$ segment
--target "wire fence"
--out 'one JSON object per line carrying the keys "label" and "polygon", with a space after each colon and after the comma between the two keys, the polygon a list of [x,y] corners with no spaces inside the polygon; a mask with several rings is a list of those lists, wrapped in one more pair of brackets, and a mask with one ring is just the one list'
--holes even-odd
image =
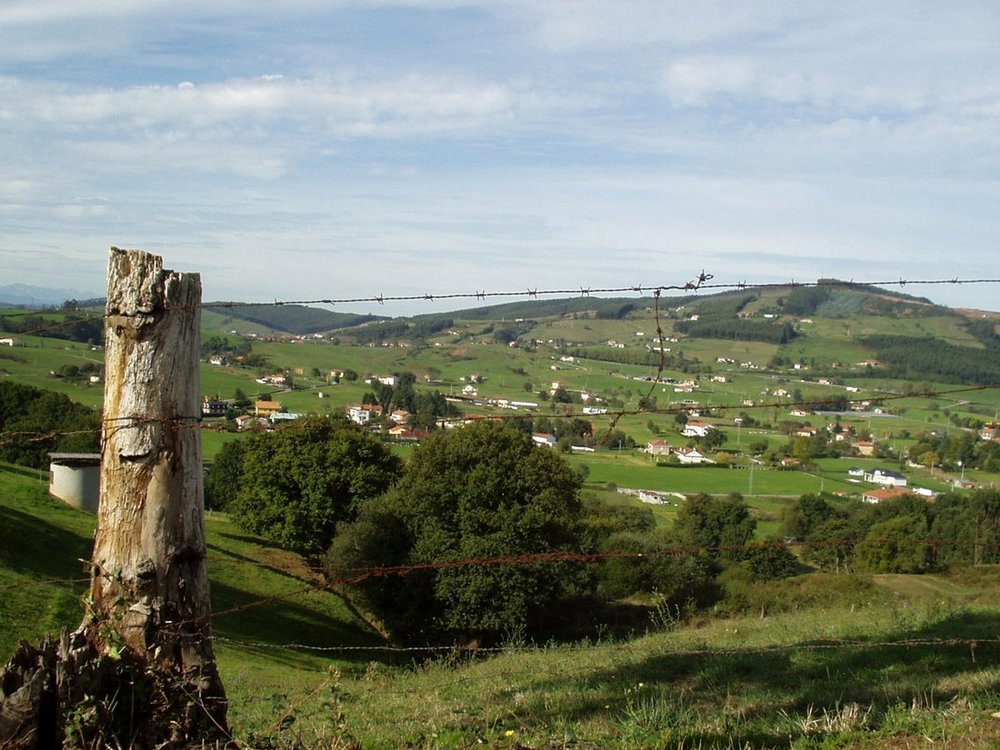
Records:
{"label": "wire fence", "polygon": [[[695,279],[681,284],[645,283],[619,287],[538,288],[515,291],[482,291],[391,295],[375,294],[262,302],[208,302],[197,307],[211,310],[294,305],[343,305],[365,303],[435,302],[467,300],[481,302],[493,300],[632,294],[652,298],[658,343],[664,340],[660,307],[665,293],[676,292],[690,295],[706,292],[808,287],[834,287],[851,289],[948,285],[997,284],[1000,278],[905,279],[862,281],[777,282],[757,284],[742,282],[728,283],[714,282],[714,275],[703,272]],[[357,568],[298,567],[317,576],[294,590],[256,599],[212,613],[213,620],[237,616],[250,610],[287,601],[292,598],[389,577],[399,577],[479,566],[514,566],[570,563],[592,565],[616,559],[636,561],[691,554],[743,554],[761,548],[843,547],[857,542],[856,538],[816,542],[789,541],[718,547],[670,547],[644,552],[619,550],[598,552],[562,551],[450,560],[402,566]],[[718,656],[746,653],[762,654],[796,650],[935,648],[958,647],[971,648],[1000,643],[1000,638],[920,638],[881,641],[831,640],[748,648],[701,648],[676,651],[675,655],[687,657]],[[103,419],[100,428],[69,431],[0,431],[0,448],[12,442],[32,442],[132,428],[155,423],[174,429],[219,430],[200,415],[181,416],[168,420],[153,420],[137,415],[113,420]],[[387,654],[419,654],[455,652],[455,644],[417,646],[274,643],[216,637],[216,642],[239,648],[303,650],[320,653],[380,652]],[[618,409],[608,415],[609,433],[625,416],[686,414],[707,407],[686,405],[659,407],[649,405],[657,387],[662,385],[667,362],[663,343],[659,343],[657,364],[647,393],[638,407]],[[915,390],[905,393],[878,392],[871,395],[836,400],[837,406],[850,408],[877,400],[882,403],[915,398],[939,398],[1000,389],[1000,383],[970,386]],[[822,408],[823,400],[784,398],[750,404],[712,404],[712,413],[745,412],[794,407]],[[76,315],[72,320],[50,321],[17,335],[40,336],[77,323],[103,320],[103,314]],[[908,543],[930,549],[959,546],[995,549],[1000,546],[972,539],[946,540],[927,538]],[[91,578],[54,578],[27,583],[23,581],[0,585],[0,592],[27,586],[81,586]],[[525,414],[503,415],[481,414],[466,416],[468,420],[522,420]],[[592,418],[596,415],[570,410],[543,415],[551,419]],[[0,314],[0,319],[26,318],[46,314],[35,311]],[[509,646],[478,648],[480,654],[509,652]],[[255,561],[225,560],[226,564],[258,565]]]}

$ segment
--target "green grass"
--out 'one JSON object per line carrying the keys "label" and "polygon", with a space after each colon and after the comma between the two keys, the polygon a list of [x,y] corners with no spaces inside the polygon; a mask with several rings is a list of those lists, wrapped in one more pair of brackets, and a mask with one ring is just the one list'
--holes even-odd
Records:
{"label": "green grass", "polygon": [[[86,587],[83,560],[89,560],[96,519],[91,515],[71,508],[47,495],[47,484],[11,471],[0,470],[0,585],[5,593],[0,599],[0,659],[12,653],[18,638],[37,640],[41,635],[77,625],[82,615],[80,599]],[[380,642],[377,634],[340,596],[320,591],[298,594],[316,580],[298,556],[279,550],[244,534],[223,514],[207,514],[206,527],[213,610],[221,612],[274,597],[276,601],[233,615],[220,615],[213,624],[215,635],[221,638],[276,643],[295,641],[308,644],[369,645]]]}
{"label": "green grass", "polygon": [[[995,639],[1000,605],[1000,567],[986,567],[946,577],[877,576],[874,587],[863,578],[810,574],[782,585],[804,608],[770,616],[710,619],[681,623],[665,618],[651,619],[648,633],[633,639],[534,645],[510,636],[500,653],[473,655],[461,652],[429,661],[425,653],[387,654],[377,633],[337,595],[326,592],[299,593],[313,579],[299,558],[241,533],[224,515],[210,514],[206,521],[217,658],[230,701],[230,723],[237,736],[250,747],[323,747],[501,748],[784,747],[905,747],[931,736],[939,747],[987,746],[1000,740],[1000,725],[990,715],[1000,709],[1000,650],[995,643],[981,643],[972,651],[965,639]],[[18,637],[30,640],[79,623],[82,583],[58,583],[54,580],[81,576],[77,558],[88,558],[94,518],[49,499],[39,478],[0,470],[0,653],[10,654]],[[892,642],[929,640],[927,645],[893,646]],[[303,647],[336,647],[327,653]]]}
{"label": "green grass", "polygon": [[758,495],[772,496],[781,495],[797,497],[802,494],[819,492],[823,483],[820,477],[805,472],[755,468],[751,475],[749,468],[727,468],[710,465],[683,467],[654,464],[646,454],[608,451],[594,454],[569,456],[572,464],[585,464],[589,469],[587,481],[595,484],[610,483],[623,487],[690,494],[726,494],[738,491],[748,498]]}
{"label": "green grass", "polygon": [[1000,670],[994,664],[1000,652],[995,645],[980,645],[975,656],[965,644],[898,647],[887,644],[907,639],[991,638],[996,608],[950,608],[903,603],[860,606],[853,611],[820,609],[765,618],[738,618],[702,623],[631,640],[547,646],[523,651],[515,640],[504,653],[483,659],[462,658],[397,667],[371,662],[366,668],[298,674],[294,680],[256,679],[239,690],[257,697],[258,718],[266,721],[276,706],[296,706],[288,737],[353,739],[365,747],[581,747],[585,748],[704,747],[708,748],[857,747],[907,746],[926,737],[978,747],[1000,740],[1000,727],[989,715],[1000,707]]}

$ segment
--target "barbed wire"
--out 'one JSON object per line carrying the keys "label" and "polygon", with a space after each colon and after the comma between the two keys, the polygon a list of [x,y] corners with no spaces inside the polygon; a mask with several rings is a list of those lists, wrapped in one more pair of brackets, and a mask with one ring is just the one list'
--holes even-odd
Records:
{"label": "barbed wire", "polygon": [[433,573],[475,567],[516,566],[547,564],[592,564],[616,560],[653,560],[699,554],[728,554],[738,557],[756,551],[771,549],[817,548],[846,549],[861,543],[880,545],[891,543],[904,547],[923,547],[935,550],[946,548],[967,548],[985,551],[1000,549],[1000,543],[966,539],[953,540],[934,538],[907,540],[857,537],[828,540],[758,540],[740,544],[711,546],[699,545],[677,546],[672,545],[645,551],[617,550],[594,552],[566,550],[444,560],[398,565],[355,567],[326,566],[322,567],[306,566],[302,567],[324,576],[323,580],[310,581],[298,588],[246,602],[211,613],[212,620],[240,614],[250,610],[321,591],[331,591],[342,586],[357,586],[373,580],[394,577],[402,578],[422,573]]}
{"label": "barbed wire", "polygon": [[813,282],[796,281],[752,283],[744,281],[707,283],[715,277],[703,271],[697,280],[681,284],[645,283],[612,287],[582,286],[578,288],[560,288],[495,291],[452,292],[397,295],[373,294],[359,296],[277,300],[266,302],[229,302],[219,301],[199,304],[202,309],[223,308],[268,307],[291,305],[330,305],[364,303],[386,304],[391,302],[436,301],[468,299],[480,301],[499,298],[582,297],[605,294],[651,294],[673,291],[695,292],[709,290],[756,290],[810,287],[858,288],[892,286],[990,284],[1000,283],[998,278],[952,279],[902,279],[866,281],[820,280]]}
{"label": "barbed wire", "polygon": [[[710,656],[762,655],[802,651],[827,651],[845,649],[851,650],[932,647],[970,647],[974,649],[984,645],[1000,644],[1000,638],[963,638],[959,637],[945,638],[926,637],[879,641],[868,641],[852,639],[825,639],[800,643],[753,646],[680,649],[664,651],[665,655],[683,658]],[[467,646],[458,644],[414,646],[374,645],[319,645],[296,643],[273,643],[262,641],[248,641],[213,635],[213,641],[238,648],[267,649],[302,651],[317,653],[383,653],[387,654],[456,653],[489,654],[510,654],[551,652],[560,646],[527,644],[514,644],[494,646]]]}
{"label": "barbed wire", "polygon": [[[424,293],[395,295],[375,294],[307,299],[290,299],[252,302],[224,301],[202,302],[195,305],[172,306],[168,309],[232,309],[287,306],[338,305],[369,303],[385,304],[397,302],[464,300],[484,301],[488,299],[515,298],[538,299],[544,297],[588,297],[597,295],[622,294],[656,295],[671,291],[682,292],[759,290],[818,287],[865,289],[872,287],[892,287],[991,284],[1000,283],[1000,278],[898,279],[865,281],[845,280],[790,281],[753,283],[745,281],[708,283],[714,279],[714,275],[703,271],[696,279],[680,284],[644,283],[621,286],[581,286],[577,288],[530,288],[522,290]],[[106,314],[93,313],[63,321],[57,321],[17,334],[27,336],[104,318]],[[0,319],[52,315],[80,315],[78,310],[40,310],[34,311],[19,311],[1,314]]]}

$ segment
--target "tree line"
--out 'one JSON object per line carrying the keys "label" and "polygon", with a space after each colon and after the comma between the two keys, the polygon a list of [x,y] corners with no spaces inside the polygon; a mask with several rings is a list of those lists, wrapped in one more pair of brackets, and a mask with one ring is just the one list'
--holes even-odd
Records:
{"label": "tree line", "polygon": [[[629,597],[656,597],[677,607],[705,606],[719,599],[719,575],[736,565],[756,579],[791,575],[799,566],[787,550],[750,546],[757,524],[742,496],[689,498],[670,533],[657,529],[650,509],[614,506],[581,492],[583,474],[571,468],[559,452],[536,447],[522,425],[483,422],[433,435],[419,444],[404,464],[374,435],[339,420],[323,418],[225,444],[206,478],[206,499],[211,507],[225,508],[243,528],[323,563],[331,580],[358,578],[358,568],[406,572],[362,577],[353,588],[353,598],[401,642],[420,643],[470,639],[493,640],[510,631],[545,637],[597,625],[601,617]],[[649,552],[670,547],[704,548],[703,553],[647,555],[625,560],[613,556],[593,567],[572,561],[516,562],[519,556],[560,553]],[[482,564],[497,558],[507,558],[510,564]]]}
{"label": "tree line", "polygon": [[48,452],[95,452],[99,449],[100,416],[97,411],[74,402],[65,395],[17,383],[0,381],[0,432],[10,433],[0,444],[0,461],[38,468],[48,467]]}
{"label": "tree line", "polygon": [[937,571],[957,566],[1000,562],[1000,491],[982,489],[967,493],[948,493],[937,496],[933,503],[912,494],[873,505],[856,502],[840,508],[818,495],[803,495],[788,512],[783,525],[789,539],[806,543],[801,552],[804,560],[822,569],[837,571],[862,571],[878,573],[921,573]]}
{"label": "tree line", "polygon": [[1000,350],[991,348],[981,349],[953,344],[936,339],[885,334],[868,336],[859,340],[863,345],[873,350],[882,366],[869,370],[871,376],[919,381],[929,379],[938,379],[946,382],[983,385],[995,383],[1000,366]]}

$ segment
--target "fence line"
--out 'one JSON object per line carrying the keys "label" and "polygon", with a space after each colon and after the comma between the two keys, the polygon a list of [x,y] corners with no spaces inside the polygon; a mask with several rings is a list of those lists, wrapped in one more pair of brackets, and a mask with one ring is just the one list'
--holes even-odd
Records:
{"label": "fence line", "polygon": [[[755,646],[682,649],[666,651],[664,655],[684,658],[759,655],[804,651],[829,651],[845,649],[852,650],[931,647],[968,647],[974,650],[980,646],[1000,644],[1000,638],[938,638],[928,637],[881,641],[872,641],[841,639],[824,639],[808,642],[767,646]],[[215,642],[238,648],[301,651],[317,653],[349,653],[424,654],[440,653],[501,654],[538,653],[554,650],[552,645],[505,645],[489,647],[473,647],[453,644],[400,647],[388,645],[338,645],[324,646],[295,643],[280,644],[258,641],[246,641],[220,636],[212,636]]]}
{"label": "fence line", "polygon": [[697,279],[681,284],[664,284],[650,283],[612,287],[592,287],[512,290],[508,291],[486,291],[431,293],[404,295],[385,295],[381,294],[336,298],[325,298],[263,302],[220,302],[202,303],[201,308],[228,308],[294,305],[330,305],[374,302],[380,304],[393,302],[433,301],[465,299],[481,301],[496,298],[582,297],[601,294],[656,293],[671,291],[694,292],[710,290],[721,291],[758,290],[805,287],[860,288],[869,287],[923,285],[959,285],[1000,283],[1000,279],[988,278],[966,279],[905,279],[866,281],[819,280],[814,282],[799,282],[792,280],[785,282],[750,283],[745,281],[708,283],[715,275],[703,271]]}
{"label": "fence line", "polygon": [[[831,288],[864,289],[872,287],[889,287],[994,284],[1000,283],[998,278],[903,279],[862,281],[848,280],[828,280],[749,283],[745,281],[710,283],[715,275],[702,271],[696,279],[681,284],[643,283],[616,287],[584,286],[576,288],[528,288],[523,290],[426,293],[399,295],[374,294],[308,299],[289,299],[257,302],[215,301],[189,306],[204,309],[232,309],[265,307],[356,304],[373,302],[381,305],[396,302],[459,300],[515,299],[519,298],[536,299],[544,297],[585,297],[610,294],[657,294],[670,291],[683,292],[761,290],[791,288]],[[12,319],[50,314],[78,314],[79,309],[40,309],[31,311],[22,311],[0,314],[0,318]],[[103,318],[103,314],[93,313],[77,319],[56,322],[17,335],[26,335]]]}
{"label": "fence line", "polygon": [[892,543],[906,547],[922,546],[931,549],[968,547],[986,550],[1000,549],[1000,543],[981,542],[974,539],[948,540],[933,538],[911,540],[858,538],[817,541],[764,541],[735,545],[709,546],[671,546],[640,552],[619,550],[599,552],[587,552],[567,550],[439,561],[406,565],[339,568],[335,567],[306,567],[311,571],[325,575],[325,580],[309,582],[293,590],[257,599],[214,612],[210,615],[214,620],[321,591],[330,591],[338,587],[358,585],[374,579],[393,577],[405,577],[419,573],[444,571],[470,567],[477,567],[549,564],[593,564],[617,559],[630,560],[651,560],[695,554],[729,553],[735,554],[767,549],[818,548],[837,549],[855,545],[861,542],[876,544]]}

